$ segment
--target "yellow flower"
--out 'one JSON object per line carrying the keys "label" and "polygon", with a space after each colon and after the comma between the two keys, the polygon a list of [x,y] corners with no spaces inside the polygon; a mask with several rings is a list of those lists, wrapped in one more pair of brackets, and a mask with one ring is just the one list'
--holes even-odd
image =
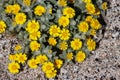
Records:
{"label": "yellow flower", "polygon": [[30,33],[37,32],[39,30],[40,26],[38,21],[32,20],[30,21],[29,21],[27,25],[26,30],[27,31]]}
{"label": "yellow flower", "polygon": [[68,46],[67,42],[61,42],[59,46],[60,50],[65,50],[69,47]]}
{"label": "yellow flower", "polygon": [[70,7],[67,7],[63,9],[63,15],[67,16],[69,18],[73,18],[75,15],[75,10],[74,9]]}
{"label": "yellow flower", "polygon": [[73,58],[73,54],[74,53],[70,52],[69,53],[68,52],[66,56],[67,60],[72,60]]}
{"label": "yellow flower", "polygon": [[87,16],[85,19],[86,22],[90,23],[92,20],[92,16]]}
{"label": "yellow flower", "polygon": [[94,4],[90,3],[87,3],[86,6],[86,8],[89,14],[94,14],[95,12],[95,8]]}
{"label": "yellow flower", "polygon": [[96,42],[92,39],[88,39],[87,42],[87,47],[89,51],[95,50],[96,46]]}
{"label": "yellow flower", "polygon": [[28,59],[27,58],[26,54],[20,53],[17,55],[17,61],[20,63],[26,63],[24,62]]}
{"label": "yellow flower", "polygon": [[31,41],[30,44],[30,49],[33,51],[37,51],[40,47],[40,43],[39,43],[36,41]]}
{"label": "yellow flower", "polygon": [[14,48],[14,50],[18,51],[18,50],[22,49],[22,46],[19,44],[17,44]]}
{"label": "yellow flower", "polygon": [[51,25],[49,30],[50,36],[51,34],[54,38],[55,37],[59,36],[60,30],[59,26],[58,28],[57,25],[53,25],[52,26]]}
{"label": "yellow flower", "polygon": [[39,31],[35,31],[37,32],[33,32],[29,34],[29,39],[34,40],[36,40],[40,38],[41,36],[41,32]]}
{"label": "yellow flower", "polygon": [[61,16],[58,21],[59,25],[65,27],[69,25],[69,21],[68,17],[62,16]]}
{"label": "yellow flower", "polygon": [[58,4],[59,6],[63,6],[63,7],[67,6],[67,0],[58,0]]}
{"label": "yellow flower", "polygon": [[68,29],[62,29],[59,36],[61,40],[68,40],[70,37],[70,33]]}
{"label": "yellow flower", "polygon": [[13,14],[17,14],[20,10],[20,5],[18,4],[14,4],[12,7],[12,12]]}
{"label": "yellow flower", "polygon": [[37,68],[38,66],[36,60],[33,58],[28,61],[28,66],[31,68]]}
{"label": "yellow flower", "polygon": [[26,15],[23,13],[18,13],[17,15],[16,13],[15,20],[16,23],[21,25],[25,23],[26,19]]}
{"label": "yellow flower", "polygon": [[105,10],[109,7],[107,7],[107,2],[103,2],[102,5],[102,9]]}
{"label": "yellow flower", "polygon": [[96,34],[96,30],[92,29],[91,31],[90,29],[90,35],[95,36]]}
{"label": "yellow flower", "polygon": [[31,0],[23,0],[23,2],[26,6],[30,6],[31,2]]}
{"label": "yellow flower", "polygon": [[54,64],[51,62],[45,62],[42,66],[42,71],[46,73],[50,71],[54,70]]}
{"label": "yellow flower", "polygon": [[19,72],[20,66],[18,63],[14,62],[8,64],[8,69],[11,73],[15,74]]}
{"label": "yellow flower", "polygon": [[12,10],[13,6],[11,5],[7,5],[5,11],[7,13],[12,13],[12,12],[13,8]]}
{"label": "yellow flower", "polygon": [[46,55],[40,55],[36,56],[36,61],[38,64],[42,64],[48,60],[48,59]]}
{"label": "yellow flower", "polygon": [[91,3],[93,1],[89,0],[81,0],[86,3]]}
{"label": "yellow flower", "polygon": [[48,40],[48,43],[53,46],[55,46],[57,42],[55,38],[50,37]]}
{"label": "yellow flower", "polygon": [[9,56],[9,60],[13,61],[17,61],[18,54],[17,53],[15,54],[10,54]]}
{"label": "yellow flower", "polygon": [[57,71],[55,70],[51,70],[53,71],[49,71],[46,73],[46,77],[49,78],[53,78],[57,75]]}
{"label": "yellow flower", "polygon": [[91,23],[90,24],[91,28],[98,30],[100,27],[101,29],[101,25],[97,19],[92,19]]}
{"label": "yellow flower", "polygon": [[13,4],[15,5],[10,5],[6,6],[5,12],[7,13],[11,13],[16,14],[20,11],[20,5],[18,4]]}
{"label": "yellow flower", "polygon": [[86,33],[88,31],[89,27],[88,23],[84,21],[82,22],[80,22],[78,26],[79,30],[80,31]]}
{"label": "yellow flower", "polygon": [[5,32],[6,26],[5,22],[1,20],[0,21],[0,33],[1,33]]}
{"label": "yellow flower", "polygon": [[39,5],[37,6],[36,6],[34,10],[34,14],[40,16],[46,12],[46,10],[43,6]]}
{"label": "yellow flower", "polygon": [[56,59],[55,62],[55,68],[56,66],[59,70],[63,64],[63,61],[60,59]]}
{"label": "yellow flower", "polygon": [[86,57],[85,53],[83,51],[79,51],[76,55],[75,59],[76,59],[77,62],[81,62],[84,61],[84,60]]}
{"label": "yellow flower", "polygon": [[81,49],[82,45],[82,41],[80,39],[76,38],[72,41],[71,42],[71,46],[73,50],[77,50]]}

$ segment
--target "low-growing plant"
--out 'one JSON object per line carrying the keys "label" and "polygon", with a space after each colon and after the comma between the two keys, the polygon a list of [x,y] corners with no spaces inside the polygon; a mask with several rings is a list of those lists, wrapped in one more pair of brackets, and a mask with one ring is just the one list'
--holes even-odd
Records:
{"label": "low-growing plant", "polygon": [[8,69],[11,73],[15,74],[19,72],[23,66],[27,64],[30,68],[34,69],[40,66],[41,66],[42,70],[45,74],[47,78],[55,78],[55,77],[59,72],[58,70],[66,63],[73,63],[77,62],[79,63],[84,61],[89,54],[90,56],[90,52],[95,50],[97,46],[96,43],[98,42],[96,37],[98,36],[96,35],[100,35],[101,31],[104,27],[103,26],[104,19],[103,18],[105,15],[105,11],[107,8],[107,3],[101,0],[0,0],[0,33],[4,33],[6,34],[13,35],[14,34],[16,38],[21,42],[14,46],[14,53],[10,53],[9,56],[10,63],[8,65]]}

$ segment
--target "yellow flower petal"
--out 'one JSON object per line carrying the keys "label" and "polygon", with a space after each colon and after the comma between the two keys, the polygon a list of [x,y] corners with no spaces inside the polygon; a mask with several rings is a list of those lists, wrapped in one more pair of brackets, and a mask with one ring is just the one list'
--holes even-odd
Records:
{"label": "yellow flower petal", "polygon": [[18,63],[14,62],[8,64],[8,69],[11,73],[15,74],[19,72],[20,66]]}
{"label": "yellow flower petal", "polygon": [[28,61],[28,66],[31,68],[37,68],[38,66],[36,60],[33,58]]}
{"label": "yellow flower petal", "polygon": [[81,49],[82,45],[82,41],[79,39],[77,38],[72,41],[71,42],[71,47],[73,50],[77,50]]}
{"label": "yellow flower petal", "polygon": [[84,60],[86,57],[85,53],[83,51],[79,51],[76,55],[76,58],[75,58],[77,62],[81,62],[84,61]]}
{"label": "yellow flower petal", "polygon": [[25,23],[26,19],[26,15],[23,13],[18,13],[17,15],[16,13],[15,20],[16,23],[21,25]]}

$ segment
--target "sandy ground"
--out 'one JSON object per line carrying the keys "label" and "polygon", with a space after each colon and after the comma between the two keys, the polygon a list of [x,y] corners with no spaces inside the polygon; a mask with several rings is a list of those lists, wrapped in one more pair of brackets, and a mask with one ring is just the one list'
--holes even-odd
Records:
{"label": "sandy ground", "polygon": [[[105,21],[106,19],[107,24],[106,31],[105,31],[103,39],[101,40],[99,44],[99,48],[96,51],[92,52],[91,56],[87,58],[84,62],[79,64],[77,62],[75,65],[71,64],[66,65],[61,68],[60,73],[57,77],[59,78],[55,80],[120,80],[120,4],[120,0],[109,0],[110,2],[109,8],[107,11]],[[0,36],[0,80],[47,80],[45,77],[43,72],[42,72],[40,67],[36,69],[31,69],[26,66],[24,67],[23,71],[22,71],[18,74],[14,75],[8,72],[7,69],[7,64],[9,63],[8,59],[8,55],[12,50],[12,48],[17,41],[13,38],[13,39],[6,37],[4,37]]]}

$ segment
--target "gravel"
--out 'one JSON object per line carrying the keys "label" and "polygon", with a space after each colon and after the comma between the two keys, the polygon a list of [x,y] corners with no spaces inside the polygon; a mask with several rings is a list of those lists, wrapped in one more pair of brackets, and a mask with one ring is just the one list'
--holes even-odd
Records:
{"label": "gravel", "polygon": [[[56,76],[59,78],[55,80],[120,80],[120,0],[108,0],[109,2],[109,8],[107,11],[105,19],[107,23],[107,26],[104,34],[104,38],[100,41],[99,46],[99,48],[95,51],[92,52],[91,56],[87,58],[84,62],[81,63],[71,64],[66,65],[61,68],[60,73],[60,74]],[[14,75],[8,72],[7,67],[8,62],[9,64],[8,56],[9,52],[12,52],[12,47],[18,42],[15,38],[7,37],[3,34],[4,35],[0,35],[0,80],[47,80],[44,75],[45,74],[41,71],[41,67],[40,67],[36,69],[31,69],[27,67],[29,66],[25,66],[23,70],[18,74]],[[55,79],[51,79],[49,80],[53,80]]]}

